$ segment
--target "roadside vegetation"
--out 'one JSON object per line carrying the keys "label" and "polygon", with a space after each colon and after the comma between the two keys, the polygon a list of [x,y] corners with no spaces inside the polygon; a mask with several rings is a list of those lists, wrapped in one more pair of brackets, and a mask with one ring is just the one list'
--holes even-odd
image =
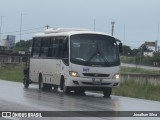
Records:
{"label": "roadside vegetation", "polygon": [[160,71],[154,70],[148,70],[141,68],[136,67],[138,68],[135,67],[131,68],[132,67],[121,67],[121,73],[135,73],[148,74],[160,74]]}
{"label": "roadside vegetation", "polygon": [[[147,46],[144,42],[141,46],[136,49],[131,49],[130,46],[123,45],[123,53],[121,53],[121,58],[120,56],[121,62],[126,63],[138,65],[154,66],[156,67],[160,66],[160,52],[157,52],[156,50],[156,52],[149,48],[149,46]],[[146,53],[146,55],[143,54]]]}
{"label": "roadside vegetation", "polygon": [[0,79],[5,80],[14,81],[18,82],[22,82],[23,78],[23,70],[25,66],[22,64],[3,64],[1,65],[0,66]]}
{"label": "roadside vegetation", "polygon": [[136,82],[133,80],[130,80],[122,82],[119,88],[113,88],[113,90],[112,94],[120,96],[124,96],[128,97],[137,98],[151,100],[160,101],[160,92],[159,94],[160,89],[160,85],[158,85],[156,86],[149,83],[140,84]]}
{"label": "roadside vegetation", "polygon": [[[160,101],[160,92],[159,94],[160,89],[160,85],[155,86],[149,83],[140,84],[136,82],[133,80],[127,80],[129,81],[125,81],[121,82],[121,86],[118,88],[114,88],[112,94],[120,96],[124,96],[136,98],[152,100]],[[25,66],[26,65],[21,64],[15,65],[11,64],[9,65],[0,65],[0,79],[4,80],[8,80],[12,81],[21,82],[23,81],[23,70]],[[145,70],[141,68],[132,68],[122,67],[121,69],[121,73],[137,73],[154,74],[160,74],[160,71],[157,71]]]}
{"label": "roadside vegetation", "polygon": [[120,57],[121,61],[121,62],[130,64],[141,65],[150,66],[159,67],[160,65],[160,53],[154,53],[154,56],[153,57],[140,55],[132,56],[122,56]]}
{"label": "roadside vegetation", "polygon": [[[156,86],[152,84],[149,82],[143,83],[145,84],[140,84],[140,83],[130,79],[131,80],[125,80],[121,81],[121,84],[119,88],[114,88],[112,94],[120,96],[123,96],[130,97],[143,99],[152,100],[160,101],[160,92],[159,94],[160,89],[160,85],[156,85]],[[121,67],[121,73],[126,73],[124,74],[131,73],[145,74],[160,75],[160,71],[154,70],[147,70],[142,68],[134,67],[136,68],[126,67]]]}

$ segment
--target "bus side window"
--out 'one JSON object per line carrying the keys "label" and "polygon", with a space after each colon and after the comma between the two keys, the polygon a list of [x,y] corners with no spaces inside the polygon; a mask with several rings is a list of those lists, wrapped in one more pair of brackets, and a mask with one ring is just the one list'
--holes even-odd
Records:
{"label": "bus side window", "polygon": [[68,67],[69,63],[69,48],[68,44],[69,46],[68,39],[69,38],[65,38],[63,41],[62,55],[62,60]]}
{"label": "bus side window", "polygon": [[58,40],[59,41],[58,50],[59,54],[58,52],[58,58],[62,59],[60,58],[62,58],[63,50],[63,45],[64,37],[59,37]]}
{"label": "bus side window", "polygon": [[[68,38],[64,36],[60,37],[55,38],[58,39],[58,58],[61,59],[65,57],[67,57],[67,47]],[[65,54],[66,56],[64,56]]]}
{"label": "bus side window", "polygon": [[62,58],[68,58],[69,57],[69,53],[68,42],[68,38],[66,38],[65,40],[64,38],[63,45],[63,49]]}
{"label": "bus side window", "polygon": [[42,37],[41,43],[40,56],[41,57],[48,57],[48,53],[50,42],[50,38],[48,37],[44,37],[43,39]]}
{"label": "bus side window", "polygon": [[51,40],[48,53],[48,57],[53,57],[57,58],[58,54],[58,41],[59,40],[55,39],[55,37],[50,38]]}
{"label": "bus side window", "polygon": [[39,57],[40,51],[41,39],[39,38],[34,38],[33,40],[32,53],[32,57]]}

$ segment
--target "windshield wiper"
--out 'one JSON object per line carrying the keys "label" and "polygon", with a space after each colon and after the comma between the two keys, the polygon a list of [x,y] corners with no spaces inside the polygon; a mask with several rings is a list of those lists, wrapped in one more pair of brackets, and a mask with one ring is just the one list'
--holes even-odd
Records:
{"label": "windshield wiper", "polygon": [[95,52],[94,52],[90,58],[85,62],[88,64],[90,62],[93,57],[97,55],[97,51]]}
{"label": "windshield wiper", "polygon": [[104,54],[102,54],[99,50],[99,54],[100,54],[107,65],[110,65],[110,63],[107,59]]}
{"label": "windshield wiper", "polygon": [[92,59],[93,57],[97,55],[101,55],[101,56],[107,65],[109,65],[110,64],[108,60],[107,59],[104,54],[102,54],[98,47],[98,46],[97,44],[97,49],[96,50],[92,55],[87,61],[87,64],[89,64],[89,63]]}

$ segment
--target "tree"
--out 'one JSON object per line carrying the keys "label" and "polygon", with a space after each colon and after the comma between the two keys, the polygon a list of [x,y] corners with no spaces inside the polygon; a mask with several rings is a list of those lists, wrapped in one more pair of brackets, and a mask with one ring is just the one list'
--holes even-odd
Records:
{"label": "tree", "polygon": [[132,51],[130,47],[131,46],[123,45],[123,55],[125,56],[132,55]]}
{"label": "tree", "polygon": [[144,52],[151,52],[152,50],[148,48],[148,47],[145,43],[143,44],[138,48]]}
{"label": "tree", "polygon": [[133,49],[132,52],[133,57],[134,56],[138,54],[139,53],[139,49]]}
{"label": "tree", "polygon": [[17,51],[28,51],[29,50],[29,46],[30,48],[32,44],[32,40],[26,40],[28,41],[21,40],[20,41],[16,43],[14,50]]}

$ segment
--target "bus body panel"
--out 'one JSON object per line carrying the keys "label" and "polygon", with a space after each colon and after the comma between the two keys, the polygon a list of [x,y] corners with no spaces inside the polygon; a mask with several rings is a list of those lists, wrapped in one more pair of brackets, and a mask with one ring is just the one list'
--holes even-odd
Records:
{"label": "bus body panel", "polygon": [[37,59],[31,58],[30,61],[30,78],[32,81],[33,82],[38,82],[39,78],[39,74],[42,74],[43,82],[44,83],[52,84],[56,85],[59,85],[60,84],[59,79],[60,81],[61,71],[60,67],[61,65],[61,60],[57,59]]}

